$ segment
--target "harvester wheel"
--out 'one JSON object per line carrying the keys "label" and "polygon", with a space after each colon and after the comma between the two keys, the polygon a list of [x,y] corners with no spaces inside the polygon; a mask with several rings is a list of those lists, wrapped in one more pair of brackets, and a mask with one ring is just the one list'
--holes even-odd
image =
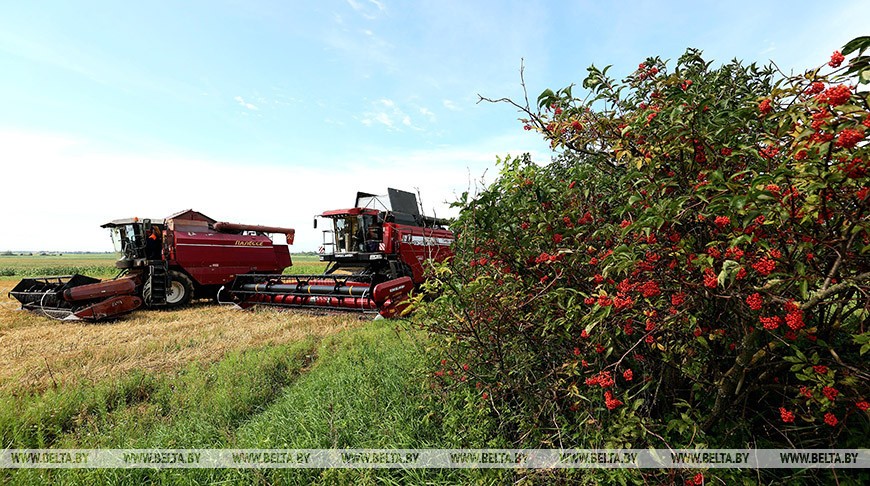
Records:
{"label": "harvester wheel", "polygon": [[172,307],[182,306],[188,304],[193,295],[194,289],[193,281],[183,273],[170,270],[169,275],[170,281],[169,286],[166,291],[166,305]]}

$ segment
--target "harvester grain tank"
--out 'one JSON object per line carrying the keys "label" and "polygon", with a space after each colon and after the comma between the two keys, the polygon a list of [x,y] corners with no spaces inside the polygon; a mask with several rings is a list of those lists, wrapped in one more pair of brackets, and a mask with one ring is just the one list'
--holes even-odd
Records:
{"label": "harvester grain tank", "polygon": [[22,308],[60,319],[80,319],[96,321],[125,314],[141,307],[169,308],[184,305],[194,297],[215,297],[219,289],[240,274],[259,272],[270,274],[279,273],[292,264],[287,244],[274,244],[268,233],[284,233],[288,244],[292,244],[295,230],[288,228],[218,222],[196,211],[186,210],[163,219],[147,219],[131,218],[111,221],[101,226],[110,230],[116,250],[123,256],[115,263],[120,272],[116,279],[104,281],[81,275],[43,277],[23,279],[9,294],[21,303]]}
{"label": "harvester grain tank", "polygon": [[259,305],[282,307],[349,311],[376,312],[385,317],[391,317],[404,310],[409,293],[424,280],[424,263],[428,260],[441,261],[452,255],[453,233],[446,228],[447,221],[422,215],[419,211],[416,196],[412,193],[389,188],[387,196],[358,192],[354,208],[325,211],[317,217],[330,221],[329,227],[323,231],[323,243],[320,260],[329,264],[323,275],[268,275],[250,274],[237,276],[229,290],[236,303],[244,307]]}

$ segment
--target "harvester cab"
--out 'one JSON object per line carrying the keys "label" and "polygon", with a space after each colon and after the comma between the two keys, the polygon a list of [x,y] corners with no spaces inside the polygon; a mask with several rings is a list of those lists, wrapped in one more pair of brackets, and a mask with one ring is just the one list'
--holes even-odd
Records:
{"label": "harvester cab", "polygon": [[361,208],[332,211],[324,213],[318,217],[329,220],[331,229],[323,230],[322,234],[323,240],[320,261],[352,263],[366,263],[383,258],[385,247],[383,240],[383,217],[378,211]]}
{"label": "harvester cab", "polygon": [[446,221],[421,215],[414,193],[391,189],[383,196],[358,192],[354,207],[324,212],[317,217],[328,221],[327,228],[323,230],[320,261],[328,263],[323,275],[239,275],[229,290],[236,302],[243,307],[257,305],[351,311],[376,312],[385,317],[395,316],[405,308],[407,295],[424,280],[424,262],[430,259],[440,261],[451,255],[452,233],[446,229]]}
{"label": "harvester cab", "polygon": [[[326,274],[351,267],[379,275],[386,279],[404,276],[412,277],[415,283],[420,283],[423,271],[419,263],[428,258],[439,259],[439,253],[447,253],[453,235],[446,229],[447,221],[425,216],[419,210],[416,197],[413,193],[390,188],[387,195],[379,195],[357,192],[355,208],[323,212],[319,217],[332,220],[332,229],[323,231],[323,250],[319,260],[329,263]],[[406,243],[422,243],[410,245]],[[400,255],[404,249],[406,254]]]}
{"label": "harvester cab", "polygon": [[147,265],[149,260],[162,260],[163,229],[165,224],[164,220],[155,221],[148,219],[141,220],[135,218],[127,220],[116,220],[101,226],[108,229],[114,246],[115,252],[121,255],[115,266],[120,269],[129,269],[134,267]]}

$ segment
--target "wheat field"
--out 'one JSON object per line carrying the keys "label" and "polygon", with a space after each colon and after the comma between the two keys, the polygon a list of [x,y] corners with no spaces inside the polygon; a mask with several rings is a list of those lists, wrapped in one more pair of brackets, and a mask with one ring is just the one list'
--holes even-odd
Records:
{"label": "wheat field", "polygon": [[203,302],[175,310],[139,310],[121,319],[105,323],[91,323],[59,321],[18,309],[18,302],[6,295],[17,282],[17,278],[1,278],[0,283],[0,394],[36,393],[49,388],[98,381],[134,370],[161,372],[176,370],[192,362],[209,363],[218,361],[229,352],[298,341],[308,336],[323,337],[365,323],[357,314],[314,315],[266,309],[250,311]]}

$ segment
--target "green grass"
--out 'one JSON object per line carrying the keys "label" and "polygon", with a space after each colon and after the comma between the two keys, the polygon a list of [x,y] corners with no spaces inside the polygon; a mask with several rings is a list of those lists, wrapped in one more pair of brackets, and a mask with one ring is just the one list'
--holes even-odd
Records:
{"label": "green grass", "polygon": [[318,255],[292,255],[292,266],[287,268],[284,272],[286,274],[301,275],[317,275],[322,273],[326,268],[326,263],[320,262]]}
{"label": "green grass", "polygon": [[227,358],[210,366],[191,365],[176,374],[163,375],[135,372],[115,380],[69,389],[50,390],[44,394],[0,399],[0,433],[4,445],[20,448],[53,447],[174,447],[178,446],[209,447],[225,445],[223,429],[232,428],[273,400],[280,388],[290,383],[311,360],[314,343],[312,338],[289,345],[275,346],[230,354]]}
{"label": "green grass", "polygon": [[112,253],[99,253],[97,254],[32,255],[0,255],[0,276],[10,277],[14,276],[21,277],[47,276],[54,275],[69,275],[78,273],[96,277],[107,277],[114,276],[119,271],[113,266],[119,255]]}
{"label": "green grass", "polygon": [[[312,340],[232,354],[211,366],[189,366],[179,373],[164,375],[135,373],[108,382],[23,397],[6,397],[0,400],[0,429],[4,447],[25,448],[49,447],[64,448],[449,448],[467,445],[469,440],[477,447],[502,447],[482,407],[459,408],[430,400],[425,383],[424,338],[419,334],[398,329],[396,321],[378,321],[326,338],[318,344]],[[0,471],[0,480],[24,485],[36,482],[139,484],[153,482],[199,484],[226,482],[235,484],[386,483],[500,483],[511,478],[511,471],[438,470],[178,470],[40,470]]]}

